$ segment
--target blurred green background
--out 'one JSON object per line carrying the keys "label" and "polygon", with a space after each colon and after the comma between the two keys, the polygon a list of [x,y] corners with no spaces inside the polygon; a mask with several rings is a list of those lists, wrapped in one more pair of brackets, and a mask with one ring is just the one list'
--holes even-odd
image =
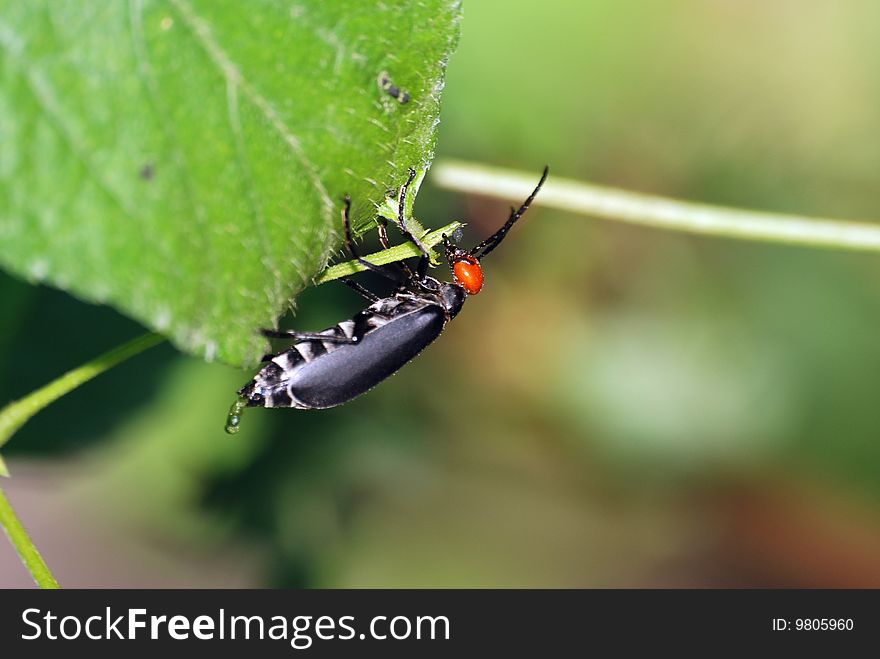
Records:
{"label": "blurred green background", "polygon": [[[57,577],[66,586],[845,586],[880,586],[880,341],[880,257],[724,241],[623,227],[537,207],[486,262],[486,287],[429,351],[378,389],[342,408],[318,412],[250,411],[235,438],[222,433],[227,405],[249,374],[187,358],[163,345],[122,365],[39,414],[7,446],[12,479],[3,484]],[[834,2],[550,0],[466,3],[462,40],[448,70],[437,154],[539,172],[546,162],[560,176],[715,204],[854,219],[880,219],[880,65],[880,4],[856,0]],[[114,312],[0,275],[0,401],[18,397],[142,330]],[[430,227],[463,218],[470,243],[490,233],[507,215],[506,205],[437,190],[428,176],[415,210]],[[330,284],[301,295],[296,327],[323,328],[359,309],[359,299],[344,287]],[[0,587],[31,583],[7,544],[0,542]]]}

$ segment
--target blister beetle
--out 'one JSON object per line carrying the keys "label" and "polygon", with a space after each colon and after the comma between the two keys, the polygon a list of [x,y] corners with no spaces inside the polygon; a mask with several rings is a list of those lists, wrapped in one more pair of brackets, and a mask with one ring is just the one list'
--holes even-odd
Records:
{"label": "blister beetle", "polygon": [[[263,335],[270,338],[290,338],[296,342],[287,349],[264,357],[265,366],[238,392],[239,397],[230,410],[225,430],[230,433],[237,432],[244,407],[322,409],[341,405],[368,391],[398,370],[439,337],[448,322],[458,315],[468,295],[478,294],[484,284],[480,261],[500,244],[514,224],[527,210],[547,178],[549,168],[545,167],[537,186],[521,206],[513,210],[505,224],[491,236],[468,251],[459,248],[444,235],[445,257],[452,271],[454,282],[443,282],[427,275],[429,251],[408,229],[404,220],[404,210],[407,191],[415,176],[413,169],[399,192],[396,222],[401,233],[418,248],[421,254],[415,271],[403,262],[387,266],[377,266],[359,256],[352,241],[349,217],[350,199],[346,196],[342,215],[345,249],[367,269],[393,281],[398,286],[392,295],[381,298],[348,277],[341,280],[369,301],[370,305],[352,318],[320,332],[262,330]],[[380,244],[388,250],[387,222],[381,217],[378,223]]]}

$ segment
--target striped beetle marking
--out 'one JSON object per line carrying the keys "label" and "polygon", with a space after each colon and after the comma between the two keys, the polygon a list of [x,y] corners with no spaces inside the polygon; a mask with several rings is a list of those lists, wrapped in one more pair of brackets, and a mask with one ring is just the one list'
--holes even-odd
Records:
{"label": "striped beetle marking", "polygon": [[[404,219],[404,204],[408,188],[416,175],[413,169],[399,193],[397,225],[404,237],[415,244],[422,253],[415,271],[404,263],[378,267],[357,255],[352,242],[349,219],[350,200],[346,197],[342,216],[346,250],[367,269],[395,282],[397,288],[391,296],[381,298],[347,277],[342,281],[372,303],[353,318],[317,333],[268,330],[261,332],[269,338],[291,338],[296,342],[284,351],[264,357],[265,366],[238,392],[239,398],[230,409],[225,430],[230,433],[238,432],[241,414],[245,407],[264,407],[306,409],[323,409],[343,404],[368,391],[398,370],[439,337],[448,322],[459,313],[468,295],[478,294],[484,282],[480,260],[499,245],[515,222],[526,212],[546,179],[549,171],[546,166],[539,182],[522,206],[513,210],[505,224],[494,234],[468,251],[459,249],[444,235],[445,256],[453,273],[453,283],[443,282],[426,275],[429,262],[429,252],[407,228]],[[383,249],[389,248],[386,222],[379,218],[379,236]]]}

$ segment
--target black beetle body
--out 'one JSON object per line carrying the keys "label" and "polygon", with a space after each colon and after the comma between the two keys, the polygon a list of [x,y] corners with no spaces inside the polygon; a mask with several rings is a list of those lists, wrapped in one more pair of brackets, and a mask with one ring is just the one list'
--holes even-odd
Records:
{"label": "black beetle body", "polygon": [[436,286],[436,292],[399,292],[390,297],[381,299],[349,320],[344,321],[318,334],[336,339],[346,338],[351,342],[325,341],[316,338],[303,340],[271,358],[268,364],[238,393],[247,400],[247,406],[286,407],[301,409],[324,409],[342,404],[364,393],[398,370],[439,337],[446,325],[460,310],[467,296],[460,286],[426,278],[425,284]]}
{"label": "black beetle body", "polygon": [[[350,200],[346,197],[342,216],[346,248],[365,268],[394,281],[398,288],[392,295],[381,298],[350,279],[343,278],[343,282],[373,303],[354,317],[318,333],[264,330],[264,336],[295,339],[295,343],[285,351],[263,358],[267,363],[239,392],[239,399],[231,406],[225,430],[230,433],[238,432],[241,411],[246,407],[280,407],[300,409],[325,409],[345,403],[366,392],[398,370],[439,337],[448,322],[459,313],[467,296],[477,294],[483,283],[480,259],[496,248],[513,225],[528,208],[546,179],[548,172],[546,167],[539,183],[519,209],[513,209],[506,223],[491,236],[468,251],[457,248],[444,236],[446,258],[453,271],[454,283],[442,282],[426,275],[429,262],[429,251],[408,229],[404,220],[405,201],[408,188],[415,176],[413,169],[399,193],[397,224],[402,234],[418,248],[422,255],[414,272],[405,262],[387,266],[377,266],[358,256],[351,239],[349,216]],[[380,218],[378,230],[382,247],[389,248],[385,221]]]}

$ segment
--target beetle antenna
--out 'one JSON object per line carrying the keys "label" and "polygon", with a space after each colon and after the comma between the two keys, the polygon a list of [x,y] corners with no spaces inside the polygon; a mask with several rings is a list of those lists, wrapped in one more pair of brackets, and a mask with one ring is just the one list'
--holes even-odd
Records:
{"label": "beetle antenna", "polygon": [[510,229],[522,215],[526,212],[544,183],[549,173],[549,166],[545,166],[540,180],[535,188],[522,205],[517,209],[512,209],[511,214],[505,224],[494,234],[470,250],[469,254],[479,259],[485,256],[495,249],[502,241]]}

